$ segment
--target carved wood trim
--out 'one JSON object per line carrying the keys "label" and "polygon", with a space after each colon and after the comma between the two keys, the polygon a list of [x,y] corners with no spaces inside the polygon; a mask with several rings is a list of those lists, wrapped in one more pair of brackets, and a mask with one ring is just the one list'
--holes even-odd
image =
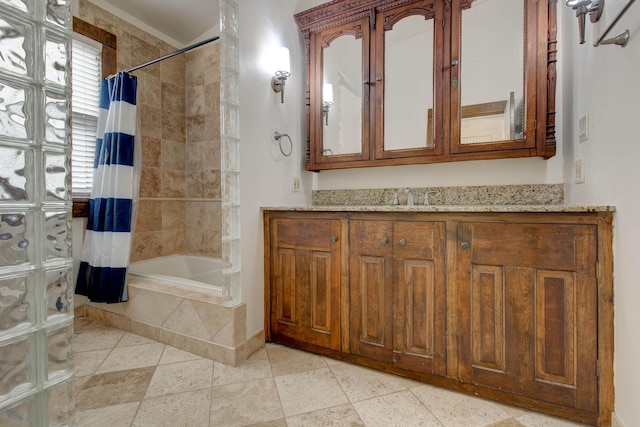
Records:
{"label": "carved wood trim", "polygon": [[462,0],[460,6],[462,10],[464,10],[469,9],[472,5],[473,1],[476,1],[474,0]]}
{"label": "carved wood trim", "polygon": [[543,155],[545,159],[549,158],[555,155],[556,151],[556,146],[555,125],[556,115],[555,108],[557,72],[556,68],[557,58],[557,0],[548,0],[548,7],[549,20],[547,47],[548,45],[547,62],[547,105],[545,146]]}
{"label": "carved wood trim", "polygon": [[435,9],[432,3],[428,8],[413,8],[404,10],[396,14],[386,17],[383,27],[385,31],[391,30],[395,24],[404,18],[414,15],[424,16],[425,20],[432,19],[435,17]]}
{"label": "carved wood trim", "polygon": [[378,0],[374,1],[366,0],[334,0],[334,1],[321,5],[294,15],[296,22],[301,30],[320,31],[332,27],[359,20],[364,18],[373,19],[372,28],[375,24],[375,19],[376,11],[384,10],[411,2],[413,0]]}
{"label": "carved wood trim", "polygon": [[324,33],[321,42],[321,47],[325,48],[329,47],[332,42],[339,37],[345,35],[353,35],[357,39],[363,38],[363,30],[361,25],[357,25],[349,28],[342,28],[337,31],[329,33]]}

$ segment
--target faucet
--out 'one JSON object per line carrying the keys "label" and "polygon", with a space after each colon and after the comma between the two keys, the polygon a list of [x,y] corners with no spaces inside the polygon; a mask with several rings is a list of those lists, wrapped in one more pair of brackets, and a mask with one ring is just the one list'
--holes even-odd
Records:
{"label": "faucet", "polygon": [[429,199],[429,195],[437,193],[436,191],[429,191],[425,192],[424,200],[423,204],[426,205],[430,205]]}
{"label": "faucet", "polygon": [[409,206],[413,206],[414,204],[413,194],[410,188],[407,187],[404,191],[407,196],[407,205]]}
{"label": "faucet", "polygon": [[399,201],[397,192],[396,191],[392,191],[393,195],[393,198],[392,205],[399,205]]}

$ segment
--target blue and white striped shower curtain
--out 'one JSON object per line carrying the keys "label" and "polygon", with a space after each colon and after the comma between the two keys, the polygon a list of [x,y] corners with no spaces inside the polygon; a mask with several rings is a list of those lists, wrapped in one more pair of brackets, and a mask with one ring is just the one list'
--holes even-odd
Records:
{"label": "blue and white striped shower curtain", "polygon": [[75,293],[87,296],[91,301],[113,303],[127,301],[127,271],[131,249],[132,233],[137,207],[141,167],[141,141],[136,135],[136,101],[137,77],[121,72],[114,76],[101,82],[101,89],[93,183],[89,204],[89,214],[87,228]]}

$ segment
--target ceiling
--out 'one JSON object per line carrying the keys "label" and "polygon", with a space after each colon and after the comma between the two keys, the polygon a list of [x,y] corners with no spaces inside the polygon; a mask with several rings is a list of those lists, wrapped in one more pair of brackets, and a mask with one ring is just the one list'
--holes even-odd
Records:
{"label": "ceiling", "polygon": [[[102,0],[102,2],[122,11],[183,45],[189,44],[199,40],[204,33],[210,36],[219,34],[219,0]],[[89,0],[99,5],[100,1]]]}

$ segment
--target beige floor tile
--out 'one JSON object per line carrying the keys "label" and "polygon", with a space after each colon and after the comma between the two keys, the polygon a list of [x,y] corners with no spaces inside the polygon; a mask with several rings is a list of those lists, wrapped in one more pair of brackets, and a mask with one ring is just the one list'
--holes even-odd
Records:
{"label": "beige floor tile", "polygon": [[411,391],[446,427],[482,427],[510,418],[510,415],[495,403],[490,401],[432,386],[427,385],[411,389]]}
{"label": "beige floor tile", "polygon": [[345,393],[351,402],[355,402],[400,391],[407,390],[399,378],[393,375],[350,364],[339,364],[330,368]]}
{"label": "beige floor tile", "polygon": [[125,333],[124,331],[113,329],[105,329],[82,333],[75,337],[73,344],[73,352],[79,352],[90,351],[114,348]]}
{"label": "beige floor tile", "polygon": [[157,365],[164,348],[164,344],[158,343],[150,344],[119,348],[115,348],[105,360],[96,372],[98,374],[108,372],[127,370]]}
{"label": "beige floor tile", "polygon": [[137,427],[196,427],[209,425],[209,405],[211,389],[201,390],[153,398],[143,400],[141,404],[132,426]]}
{"label": "beige floor tile", "polygon": [[111,372],[98,375],[94,375],[88,380],[77,394],[76,399],[76,410],[80,411],[143,400],[142,399],[155,370],[155,367],[144,368],[125,371]]}
{"label": "beige floor tile", "polygon": [[[259,422],[251,424],[250,424],[246,427],[288,427],[286,421],[283,417],[282,419],[264,422]],[[210,426],[214,426],[213,422]]]}
{"label": "beige floor tile", "polygon": [[100,322],[89,318],[83,317],[79,318],[74,318],[73,326],[74,332],[77,334],[94,331],[109,330],[115,329]]}
{"label": "beige floor tile", "polygon": [[513,418],[508,418],[510,419],[503,420],[496,423],[490,425],[490,427],[523,427],[523,424],[522,424],[515,419]]}
{"label": "beige floor tile", "polygon": [[348,403],[348,399],[340,387],[336,379],[328,367],[315,370],[291,374],[275,378],[284,413],[286,417],[327,408]]}
{"label": "beige floor tile", "polygon": [[140,402],[132,402],[130,403],[120,404],[101,408],[76,412],[77,427],[130,427],[135,416]]}
{"label": "beige floor tile", "polygon": [[512,417],[517,417],[525,414],[529,412],[526,409],[510,405],[500,403],[497,402],[495,403],[499,406],[504,410]]}
{"label": "beige floor tile", "polygon": [[443,427],[436,417],[424,407],[412,393],[408,391],[404,391],[354,403],[353,406],[367,427]]}
{"label": "beige floor tile", "polygon": [[75,375],[74,380],[74,394],[77,396],[78,393],[84,386],[92,377],[91,375],[87,376],[79,376]]}
{"label": "beige floor tile", "polygon": [[583,424],[543,414],[531,412],[521,416],[517,416],[516,420],[526,427],[571,427],[586,426]]}
{"label": "beige floor tile", "polygon": [[328,357],[323,357],[324,360],[328,367],[329,366],[333,366],[348,363],[337,359],[335,359]]}
{"label": "beige floor tile", "polygon": [[258,427],[324,426],[411,427],[577,427],[581,424],[435,387],[416,381],[368,369],[337,360],[270,343],[235,368],[149,339],[113,328],[87,318],[76,318],[74,322],[75,391],[78,426],[105,427],[132,426],[215,426],[242,425]]}
{"label": "beige floor tile", "polygon": [[364,424],[357,413],[350,404],[348,404],[303,414],[287,418],[287,427],[334,427],[347,426],[351,427],[364,426]]}
{"label": "beige floor tile", "polygon": [[193,361],[181,362],[170,364],[157,366],[154,374],[146,393],[145,398],[163,396],[165,395],[210,388],[212,383],[213,365],[213,361],[206,359],[201,359]]}
{"label": "beige floor tile", "polygon": [[74,352],[73,357],[75,369],[75,376],[85,376],[93,374],[104,361],[112,350],[110,349],[106,349],[104,350],[98,350],[83,352]]}
{"label": "beige floor tile", "polygon": [[121,339],[118,343],[116,347],[118,348],[131,346],[136,345],[150,344],[157,343],[157,341],[138,335],[131,333],[127,332]]}
{"label": "beige floor tile", "polygon": [[285,347],[267,349],[267,352],[272,370],[274,376],[278,376],[315,369],[323,368],[327,366],[324,357],[303,351]]}
{"label": "beige floor tile", "polygon": [[268,378],[272,376],[271,367],[265,350],[261,349],[235,367],[223,364],[224,363],[214,362],[213,385],[215,386],[243,382],[253,380]]}
{"label": "beige floor tile", "polygon": [[202,357],[192,353],[167,345],[164,350],[161,358],[159,362],[159,365],[174,363],[179,362],[202,359]]}
{"label": "beige floor tile", "polygon": [[283,414],[273,377],[252,381],[213,387],[211,401],[211,426],[242,426],[282,419]]}
{"label": "beige floor tile", "polygon": [[411,389],[417,387],[423,386],[426,384],[423,382],[403,377],[398,377],[399,379],[405,387],[405,388],[410,390]]}

